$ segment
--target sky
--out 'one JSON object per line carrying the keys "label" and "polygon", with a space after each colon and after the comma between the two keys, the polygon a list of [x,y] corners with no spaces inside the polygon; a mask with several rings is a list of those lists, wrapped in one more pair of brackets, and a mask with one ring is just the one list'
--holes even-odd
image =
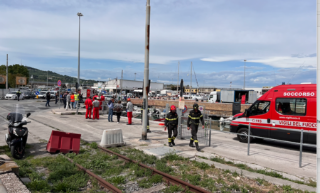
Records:
{"label": "sky", "polygon": [[[305,1],[297,0],[227,0],[151,0],[150,39],[150,78],[152,82],[162,82],[166,84],[177,84],[179,63],[179,80],[183,79],[186,84],[190,84],[191,61],[193,65],[192,80],[192,87],[224,87],[243,88],[245,70],[245,87],[258,87],[279,85],[283,82],[294,84],[299,84],[303,82],[316,82],[316,0]],[[80,20],[80,52],[81,78],[104,81],[110,78],[120,78],[123,69],[123,79],[143,80],[144,69],[146,6],[146,0],[36,0],[0,0],[0,25],[2,29],[0,35],[0,56],[2,56],[2,64],[6,64],[6,54],[9,54],[9,65],[18,63],[43,70],[50,70],[64,75],[77,76],[78,56],[79,18],[76,13],[80,11],[83,15]]]}

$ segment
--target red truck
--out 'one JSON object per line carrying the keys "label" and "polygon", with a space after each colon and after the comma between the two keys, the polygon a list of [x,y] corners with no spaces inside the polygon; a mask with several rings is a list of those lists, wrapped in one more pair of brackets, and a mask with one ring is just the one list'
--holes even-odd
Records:
{"label": "red truck", "polygon": [[[301,130],[303,130],[303,143],[316,144],[316,131],[317,127],[316,118],[316,84],[298,84],[294,85],[283,85],[277,86],[271,89],[262,96],[243,113],[238,114],[234,116],[232,121],[230,124],[230,132],[242,134],[248,134],[248,126],[251,122],[251,131],[250,135],[296,142],[300,142],[301,134]],[[248,137],[245,135],[238,135],[239,142],[248,142]]]}

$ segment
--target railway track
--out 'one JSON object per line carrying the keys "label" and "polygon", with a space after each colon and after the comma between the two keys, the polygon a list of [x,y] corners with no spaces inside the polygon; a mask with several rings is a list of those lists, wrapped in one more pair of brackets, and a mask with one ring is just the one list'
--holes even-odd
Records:
{"label": "railway track", "polygon": [[[152,175],[157,175],[155,174],[162,176],[163,180],[166,184],[168,186],[172,185],[176,185],[181,187],[185,190],[188,190],[192,192],[199,193],[210,193],[210,192],[202,188],[198,187],[186,182],[167,174],[156,169],[148,166],[144,164],[140,163],[120,154],[114,152],[102,147],[98,146],[99,149],[108,154],[114,155],[123,160],[126,162],[131,163],[138,164],[141,168],[150,170],[152,171]],[[99,184],[110,191],[114,193],[121,193],[122,191],[113,185],[84,167],[76,163],[75,164],[78,168],[97,180]],[[75,162],[71,159],[66,157],[70,162],[74,163]]]}

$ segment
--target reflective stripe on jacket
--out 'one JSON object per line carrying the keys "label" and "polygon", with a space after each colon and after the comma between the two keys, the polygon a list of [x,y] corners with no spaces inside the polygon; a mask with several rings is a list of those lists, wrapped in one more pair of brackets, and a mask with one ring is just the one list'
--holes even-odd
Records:
{"label": "reflective stripe on jacket", "polygon": [[190,110],[190,113],[188,117],[187,125],[189,128],[191,124],[195,125],[199,125],[199,124],[201,120],[202,125],[204,125],[204,121],[203,116],[201,113],[201,111],[197,110],[197,112],[194,111],[196,110],[192,110],[191,112]]}
{"label": "reflective stripe on jacket", "polygon": [[171,112],[167,114],[165,121],[165,125],[166,127],[173,126],[178,126],[178,117],[177,113],[173,113]]}

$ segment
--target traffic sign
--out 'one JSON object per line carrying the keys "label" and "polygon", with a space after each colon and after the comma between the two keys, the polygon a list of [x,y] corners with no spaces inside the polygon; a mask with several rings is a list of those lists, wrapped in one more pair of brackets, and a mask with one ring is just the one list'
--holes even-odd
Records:
{"label": "traffic sign", "polygon": [[186,113],[187,111],[187,106],[185,105],[183,110],[182,113]]}
{"label": "traffic sign", "polygon": [[34,94],[39,95],[39,92],[38,91]]}
{"label": "traffic sign", "polygon": [[61,80],[58,80],[57,85],[60,86],[61,86]]}
{"label": "traffic sign", "polygon": [[204,107],[203,106],[199,106],[199,110],[202,111],[204,110]]}

